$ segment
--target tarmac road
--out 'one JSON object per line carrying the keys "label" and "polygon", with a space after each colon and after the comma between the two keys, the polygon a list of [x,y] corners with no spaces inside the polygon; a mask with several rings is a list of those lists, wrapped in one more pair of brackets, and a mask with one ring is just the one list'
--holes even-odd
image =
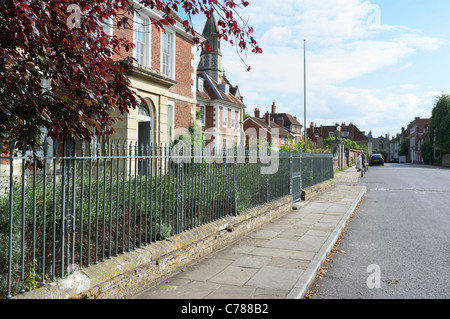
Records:
{"label": "tarmac road", "polygon": [[446,299],[450,297],[450,169],[408,164],[385,164],[385,166],[372,166],[364,177],[359,179],[359,184],[365,184],[368,190],[359,210],[355,214],[338,246],[338,250],[331,258],[326,275],[318,286],[318,291],[311,299]]}

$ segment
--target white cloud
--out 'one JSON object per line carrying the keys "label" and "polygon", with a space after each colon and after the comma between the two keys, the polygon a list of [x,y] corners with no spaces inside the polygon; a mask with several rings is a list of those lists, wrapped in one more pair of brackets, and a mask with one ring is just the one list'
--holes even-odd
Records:
{"label": "white cloud", "polygon": [[417,85],[406,79],[404,83],[389,86],[382,83],[372,89],[347,86],[348,81],[356,82],[360,78],[388,68],[403,69],[415,67],[411,58],[422,52],[435,52],[449,42],[437,37],[423,35],[420,30],[415,30],[408,27],[382,24],[382,13],[379,7],[366,0],[285,0],[277,2],[266,0],[253,0],[242,13],[242,17],[249,20],[249,24],[255,29],[255,37],[265,52],[261,55],[250,55],[242,57],[252,68],[252,72],[247,72],[235,49],[224,43],[222,47],[223,57],[223,67],[232,83],[239,85],[250,114],[255,107],[263,108],[268,107],[275,101],[279,111],[289,112],[303,120],[303,40],[307,39],[307,120],[326,125],[332,124],[336,121],[352,122],[363,130],[371,130],[376,134],[384,135],[383,130],[393,134],[417,116],[425,117],[430,116],[435,97],[439,93],[420,90]]}

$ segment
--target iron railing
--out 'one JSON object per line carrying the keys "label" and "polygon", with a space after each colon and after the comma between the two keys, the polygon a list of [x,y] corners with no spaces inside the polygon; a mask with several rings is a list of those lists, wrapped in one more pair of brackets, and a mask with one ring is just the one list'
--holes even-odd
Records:
{"label": "iron railing", "polygon": [[[151,145],[138,148],[135,143],[91,143],[44,144],[44,151],[40,154],[31,154],[25,150],[18,151],[12,142],[9,154],[0,156],[0,294],[8,298],[18,293],[29,290],[66,276],[75,270],[90,266],[104,260],[228,216],[236,215],[245,210],[293,193],[291,182],[294,158],[301,158],[305,169],[303,186],[320,182],[333,177],[331,156],[286,153],[270,153],[239,148],[229,149],[197,148],[177,145],[173,146]],[[276,169],[268,174],[260,173],[271,164],[275,164]]]}

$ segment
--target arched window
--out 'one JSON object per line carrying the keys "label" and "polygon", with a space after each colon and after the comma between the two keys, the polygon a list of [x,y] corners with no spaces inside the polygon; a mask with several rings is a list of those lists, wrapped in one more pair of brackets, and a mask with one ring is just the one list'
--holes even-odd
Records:
{"label": "arched window", "polygon": [[151,122],[152,118],[148,108],[146,104],[142,103],[139,109],[139,113],[138,118],[139,122]]}

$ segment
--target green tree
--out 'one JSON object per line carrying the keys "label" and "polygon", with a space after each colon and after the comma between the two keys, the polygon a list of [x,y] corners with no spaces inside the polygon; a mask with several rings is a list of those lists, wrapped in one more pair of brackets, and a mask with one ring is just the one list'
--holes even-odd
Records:
{"label": "green tree", "polygon": [[[354,141],[349,139],[343,138],[342,140],[344,143],[344,147],[351,149],[357,150],[361,150],[367,153],[367,147],[364,147],[358,144]],[[324,140],[324,146],[330,149],[332,148],[332,144],[336,137],[330,137]]]}
{"label": "green tree", "polygon": [[399,156],[408,156],[410,143],[410,139],[408,138],[401,143],[399,151]]}
{"label": "green tree", "polygon": [[440,150],[442,154],[450,153],[450,95],[446,94],[443,94],[437,98],[435,105],[433,109],[429,128],[430,134],[430,140],[433,141],[436,136],[436,145]]}
{"label": "green tree", "polygon": [[107,35],[103,29],[103,23],[111,18],[114,22],[114,28],[132,28],[132,16],[142,7],[158,10],[161,19],[151,19],[151,24],[164,32],[163,26],[175,24],[177,17],[174,13],[180,11],[187,17],[182,23],[186,33],[192,35],[193,43],[203,50],[211,50],[210,46],[201,40],[193,28],[192,16],[202,15],[208,18],[214,13],[218,14],[219,37],[241,51],[250,50],[261,55],[262,50],[252,36],[253,30],[237,12],[237,8],[249,6],[249,1],[185,0],[76,0],[72,1],[52,0],[1,0],[0,5],[0,135],[4,154],[8,151],[9,141],[13,139],[20,145],[26,144],[33,147],[41,146],[40,136],[43,129],[53,138],[65,137],[89,141],[95,136],[109,135],[113,133],[112,125],[117,119],[110,114],[117,110],[122,116],[140,105],[141,97],[136,93],[127,76],[133,67],[132,49],[135,45],[123,37]]}
{"label": "green tree", "polygon": [[432,143],[430,140],[426,140],[421,146],[421,153],[424,160],[424,162],[431,162],[431,161],[433,157],[434,148]]}

